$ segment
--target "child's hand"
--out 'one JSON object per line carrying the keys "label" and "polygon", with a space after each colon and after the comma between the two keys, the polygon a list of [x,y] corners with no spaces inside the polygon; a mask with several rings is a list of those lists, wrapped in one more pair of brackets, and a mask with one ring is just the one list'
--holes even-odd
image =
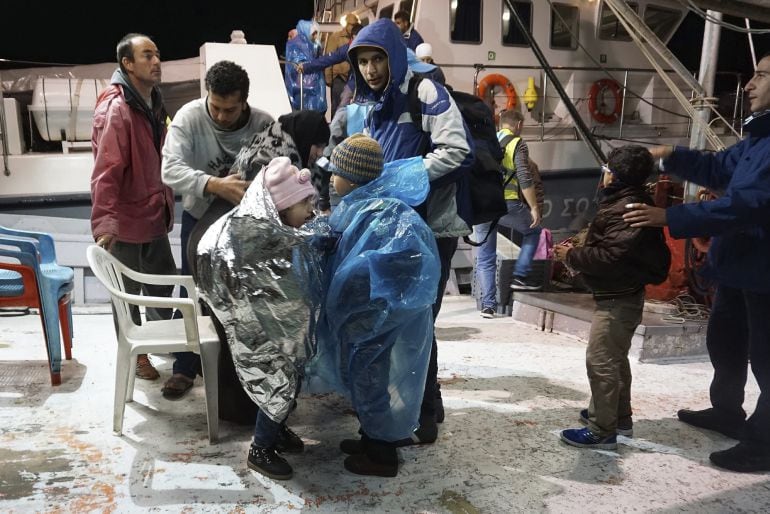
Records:
{"label": "child's hand", "polygon": [[572,248],[567,246],[562,245],[558,245],[553,247],[554,256],[556,260],[561,262],[566,261],[567,254]]}

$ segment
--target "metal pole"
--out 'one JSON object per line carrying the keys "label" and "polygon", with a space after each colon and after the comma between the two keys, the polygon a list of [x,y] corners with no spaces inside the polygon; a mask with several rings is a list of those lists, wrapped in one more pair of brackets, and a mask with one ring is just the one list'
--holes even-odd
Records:
{"label": "metal pole", "polygon": [[9,161],[8,156],[9,152],[7,132],[7,119],[4,104],[4,89],[1,74],[0,75],[0,141],[2,144],[3,163],[5,176],[10,176],[11,172],[9,168]]}
{"label": "metal pole", "polygon": [[619,138],[622,138],[623,132],[623,126],[625,110],[626,93],[627,89],[629,72],[626,70],[624,74],[623,88],[622,92],[621,103],[621,109],[619,123]]}
{"label": "metal pole", "polygon": [[541,137],[540,141],[544,141],[544,134],[545,132],[544,125],[546,117],[546,105],[547,97],[548,79],[548,75],[543,72],[542,83],[543,81],[543,95],[541,119],[541,124],[540,122],[541,130]]}
{"label": "metal pole", "polygon": [[304,87],[303,72],[299,72],[298,77],[299,75],[300,87],[300,110],[303,110],[304,92]]}
{"label": "metal pole", "polygon": [[544,71],[550,78],[561,99],[564,103],[575,125],[576,130],[581,138],[586,144],[596,160],[598,165],[602,165],[606,163],[606,157],[603,151],[591,133],[568,95],[559,81],[536,41],[529,32],[529,28],[524,24],[511,0],[505,0],[511,13],[511,18],[517,25],[520,32],[527,40],[535,56],[543,67]]}
{"label": "metal pole", "polygon": [[[703,121],[703,124],[695,123],[690,137],[690,148],[701,150],[706,148],[706,136],[702,127],[709,123],[711,115],[708,98],[713,96],[721,31],[720,25],[709,20],[722,21],[722,13],[709,10],[706,22],[698,77],[704,93],[703,101],[697,103],[694,107],[696,109],[698,118]],[[684,195],[684,202],[695,201],[700,186],[688,182]]]}
{"label": "metal pole", "polygon": [[[747,34],[748,38],[749,44],[752,62],[755,71],[756,70],[757,62],[754,44],[753,36],[750,32]],[[749,18],[745,18],[745,24],[747,29],[751,30],[750,22]]]}
{"label": "metal pole", "polygon": [[[742,78],[741,74],[738,74],[737,77],[736,92],[736,96],[734,104],[734,108],[732,121],[733,127],[738,119],[738,115],[739,113],[738,109],[739,105],[739,99],[742,95]],[[742,121],[742,112],[740,112],[741,123]]]}

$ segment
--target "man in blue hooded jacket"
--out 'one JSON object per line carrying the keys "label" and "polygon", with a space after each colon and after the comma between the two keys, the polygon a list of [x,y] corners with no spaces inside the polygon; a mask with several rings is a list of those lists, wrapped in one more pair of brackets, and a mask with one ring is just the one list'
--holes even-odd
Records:
{"label": "man in blue hooded jacket", "polygon": [[[408,89],[413,72],[407,66],[407,48],[398,27],[389,19],[381,19],[364,28],[350,46],[349,56],[355,76],[356,86],[354,102],[367,108],[363,130],[381,145],[385,162],[422,155],[432,189],[424,207],[423,216],[435,235],[441,263],[441,274],[433,310],[434,320],[438,314],[449,274],[452,257],[457,247],[457,238],[470,234],[468,213],[464,210],[470,204],[464,201],[458,206],[458,186],[464,193],[462,170],[469,170],[474,158],[472,149],[469,144],[461,114],[449,93],[443,86],[430,80],[421,80],[417,92],[421,104],[422,124],[421,130],[414,125],[409,114]],[[421,410],[420,425],[411,438],[402,441],[400,445],[434,443],[438,432],[436,423],[443,421],[444,413],[437,378],[437,345],[434,337]]]}
{"label": "man in blue hooded jacket", "polygon": [[[679,410],[679,420],[691,425],[716,431],[741,442],[732,448],[712,453],[709,459],[717,466],[739,472],[770,471],[770,53],[759,61],[754,76],[745,87],[753,114],[744,125],[750,136],[722,152],[709,153],[667,146],[650,149],[653,156],[661,158],[665,172],[673,172],[685,179],[723,193],[716,200],[677,205],[664,209],[630,203],[624,218],[632,227],[668,225],[672,237],[711,237],[704,274],[718,284],[707,329],[707,348],[715,372],[710,389],[711,408],[699,411]],[[746,420],[743,402],[749,360],[760,390],[760,395],[754,413]]]}

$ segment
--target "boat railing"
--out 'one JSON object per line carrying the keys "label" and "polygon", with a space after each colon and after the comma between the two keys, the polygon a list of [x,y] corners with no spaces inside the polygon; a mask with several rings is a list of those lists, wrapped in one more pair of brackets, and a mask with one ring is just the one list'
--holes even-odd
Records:
{"label": "boat railing", "polygon": [[[620,113],[615,124],[595,127],[602,137],[623,139],[628,131],[626,124],[628,120],[627,107],[629,97],[636,97],[645,102],[653,102],[657,100],[674,100],[673,96],[646,98],[641,94],[633,92],[629,85],[629,79],[632,74],[656,74],[656,69],[649,68],[599,67],[583,66],[555,66],[551,69],[557,72],[591,72],[602,73],[620,84]],[[548,122],[550,114],[547,110],[547,100],[560,98],[556,96],[549,96],[550,84],[542,66],[530,65],[444,64],[439,64],[443,68],[466,69],[473,73],[473,94],[478,94],[479,74],[484,70],[537,71],[540,75],[541,91],[539,91],[539,115],[534,117],[537,121],[540,142],[546,140],[546,131],[550,126]],[[716,116],[712,119],[711,124],[724,120],[727,124],[729,129],[743,136],[741,128],[744,117],[742,74],[735,72],[717,72],[721,76],[733,77],[735,81],[735,95],[731,112],[726,115]],[[652,124],[658,132],[681,125],[687,125],[683,135],[689,137],[692,129],[692,120],[686,114],[669,111],[671,115],[681,116],[687,121],[661,121]],[[573,97],[573,101],[583,101],[585,96]],[[694,91],[690,91],[690,96],[693,100],[696,96]],[[664,69],[666,73],[675,74],[674,70]],[[578,134],[571,129],[571,133],[577,140]]]}

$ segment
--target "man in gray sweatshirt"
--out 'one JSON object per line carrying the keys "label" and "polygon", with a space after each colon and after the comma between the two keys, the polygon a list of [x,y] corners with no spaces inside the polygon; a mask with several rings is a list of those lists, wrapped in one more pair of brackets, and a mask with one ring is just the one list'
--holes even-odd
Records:
{"label": "man in gray sweatshirt", "polygon": [[[205,78],[207,97],[189,102],[178,111],[169,127],[162,153],[162,181],[183,197],[183,209],[181,234],[182,256],[182,274],[190,274],[186,248],[193,227],[215,197],[221,197],[237,206],[249,184],[237,175],[227,175],[241,147],[241,142],[266,128],[273,120],[269,114],[248,105],[249,79],[245,69],[230,61],[221,61],[210,67]],[[200,368],[199,356],[191,352],[175,353],[172,377],[165,384],[162,395],[169,399],[179,399],[192,387],[194,379]]]}

